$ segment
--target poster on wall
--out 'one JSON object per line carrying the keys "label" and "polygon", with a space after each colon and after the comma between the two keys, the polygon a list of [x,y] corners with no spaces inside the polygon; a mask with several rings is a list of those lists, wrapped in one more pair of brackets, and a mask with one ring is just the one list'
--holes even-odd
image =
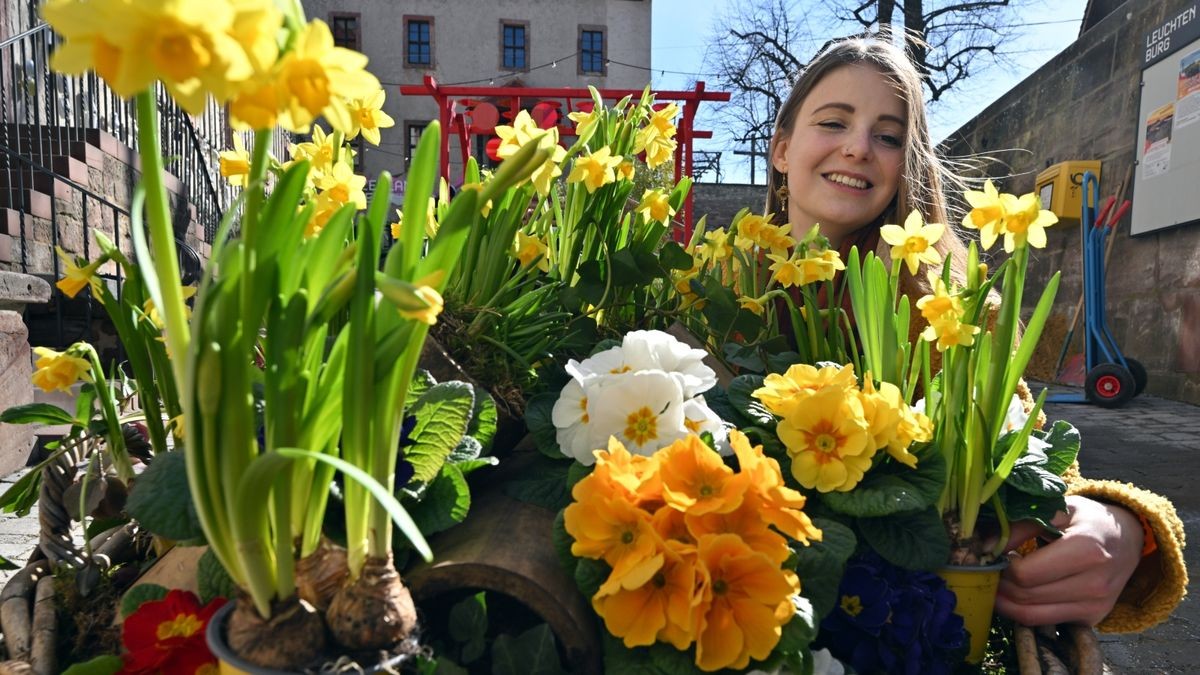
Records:
{"label": "poster on wall", "polygon": [[1170,228],[1200,226],[1200,116],[1200,0],[1172,0],[1155,4],[1165,10],[1142,34],[1143,56],[1137,118],[1130,133],[1135,136],[1132,202],[1130,232],[1135,236],[1156,233]]}
{"label": "poster on wall", "polygon": [[1151,113],[1146,121],[1145,138],[1143,146],[1142,175],[1143,179],[1153,178],[1165,174],[1170,168],[1172,129],[1176,105],[1172,103],[1160,107]]}
{"label": "poster on wall", "polygon": [[1177,86],[1177,105],[1175,121],[1175,127],[1181,129],[1200,120],[1200,48],[1184,55],[1180,61],[1180,65]]}

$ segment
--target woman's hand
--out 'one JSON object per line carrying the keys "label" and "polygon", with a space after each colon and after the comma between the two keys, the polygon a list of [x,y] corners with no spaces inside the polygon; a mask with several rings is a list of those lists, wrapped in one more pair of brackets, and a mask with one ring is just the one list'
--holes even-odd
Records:
{"label": "woman's hand", "polygon": [[[1025,556],[1013,556],[1001,579],[996,604],[997,613],[1029,626],[1051,625],[1065,623],[1097,624],[1110,613],[1126,583],[1139,564],[1144,541],[1143,530],[1138,517],[1123,507],[1097,502],[1081,496],[1067,496],[1067,513],[1060,512],[1052,524],[1064,533],[1061,538]],[[1010,550],[1041,532],[1041,528],[1031,523],[1014,523],[1009,545]]]}

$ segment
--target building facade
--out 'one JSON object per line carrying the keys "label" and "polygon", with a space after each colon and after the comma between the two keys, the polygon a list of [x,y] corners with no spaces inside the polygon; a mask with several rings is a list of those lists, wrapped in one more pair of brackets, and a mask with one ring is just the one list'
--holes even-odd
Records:
{"label": "building facade", "polygon": [[[321,18],[329,24],[337,43],[363,52],[370,60],[367,68],[380,79],[387,94],[384,110],[397,122],[393,128],[383,130],[381,146],[360,146],[362,171],[370,178],[385,170],[403,177],[421,131],[430,120],[437,119],[437,109],[431,97],[399,95],[400,85],[420,84],[426,75],[432,75],[438,83],[484,86],[643,88],[650,80],[651,0],[372,0],[302,0],[309,18]],[[484,151],[481,143],[470,151],[478,157]],[[451,157],[457,157],[456,142],[452,142]]]}
{"label": "building facade", "polygon": [[[1034,190],[1036,174],[1051,165],[1068,160],[1100,160],[1101,166],[1100,196],[1114,195],[1124,178],[1146,170],[1139,162],[1139,120],[1146,38],[1197,6],[1196,0],[1090,0],[1079,39],[949,137],[941,149],[951,157],[984,157],[998,160],[987,165],[1002,190],[1018,194]],[[1128,216],[1117,225],[1106,281],[1108,325],[1125,355],[1141,362],[1148,372],[1147,392],[1200,405],[1200,223],[1200,212],[1190,212],[1178,226],[1132,237]],[[1041,286],[1057,270],[1064,272],[1053,314],[1034,361],[1050,365],[1035,377],[1050,378],[1082,289],[1079,220],[1049,228],[1047,248],[1037,252],[1031,263],[1028,302],[1035,301]],[[1070,350],[1080,352],[1083,327],[1081,319]],[[1135,203],[1148,198],[1134,187],[1125,192]],[[1176,156],[1174,162],[1194,162],[1196,157]]]}

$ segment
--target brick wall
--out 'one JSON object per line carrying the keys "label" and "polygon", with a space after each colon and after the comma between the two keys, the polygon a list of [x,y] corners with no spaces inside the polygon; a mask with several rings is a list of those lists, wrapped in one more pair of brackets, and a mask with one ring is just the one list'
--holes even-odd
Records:
{"label": "brick wall", "polygon": [[[1137,132],[1142,38],[1147,32],[1191,4],[1191,0],[1129,0],[1098,20],[1073,44],[952,135],[941,148],[950,156],[986,156],[1000,161],[986,167],[1002,190],[1018,194],[1032,190],[1037,172],[1054,163],[1078,159],[1102,160],[1101,196],[1112,195],[1135,161]],[[1200,226],[1183,227],[1132,238],[1127,217],[1119,226],[1107,275],[1107,309],[1111,332],[1125,354],[1142,362],[1149,372],[1148,393],[1200,404]],[[1049,376],[1081,289],[1079,225],[1050,228],[1048,248],[1035,254],[1028,287],[1037,290],[1058,268],[1064,272],[1055,307],[1055,317],[1039,348],[1038,363],[1050,365],[1039,375]],[[1027,294],[1027,302],[1036,302],[1036,294]],[[1077,337],[1072,351],[1083,349]]]}

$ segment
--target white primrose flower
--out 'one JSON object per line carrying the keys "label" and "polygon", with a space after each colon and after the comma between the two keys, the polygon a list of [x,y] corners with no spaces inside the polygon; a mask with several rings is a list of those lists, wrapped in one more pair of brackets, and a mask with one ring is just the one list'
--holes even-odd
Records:
{"label": "white primrose flower", "polygon": [[711,433],[719,454],[727,456],[733,454],[732,448],[728,441],[728,425],[708,407],[703,395],[698,395],[684,402],[684,425],[689,432],[698,435],[705,432]]}
{"label": "white primrose flower", "polygon": [[573,457],[586,464],[594,462],[592,455],[594,448],[590,446],[591,427],[587,407],[588,400],[583,386],[579,380],[571,379],[563,389],[552,410],[552,421],[556,429],[556,439],[559,447],[565,456]]}
{"label": "white primrose flower", "polygon": [[[684,422],[684,398],[678,380],[670,374],[656,370],[643,370],[615,375],[607,375],[591,379],[584,385],[587,411],[591,428],[590,442],[594,448],[605,448],[610,436],[615,436],[631,453],[648,456],[658,449],[686,436],[689,432]],[[577,453],[572,455],[582,463],[592,465],[594,457],[581,458]]]}
{"label": "white primrose flower", "polygon": [[703,349],[694,349],[664,331],[631,331],[624,336],[622,347],[626,361],[633,370],[657,369],[681,375],[684,383],[684,398],[690,398],[707,390],[718,384],[715,372],[703,362],[707,354]]}

